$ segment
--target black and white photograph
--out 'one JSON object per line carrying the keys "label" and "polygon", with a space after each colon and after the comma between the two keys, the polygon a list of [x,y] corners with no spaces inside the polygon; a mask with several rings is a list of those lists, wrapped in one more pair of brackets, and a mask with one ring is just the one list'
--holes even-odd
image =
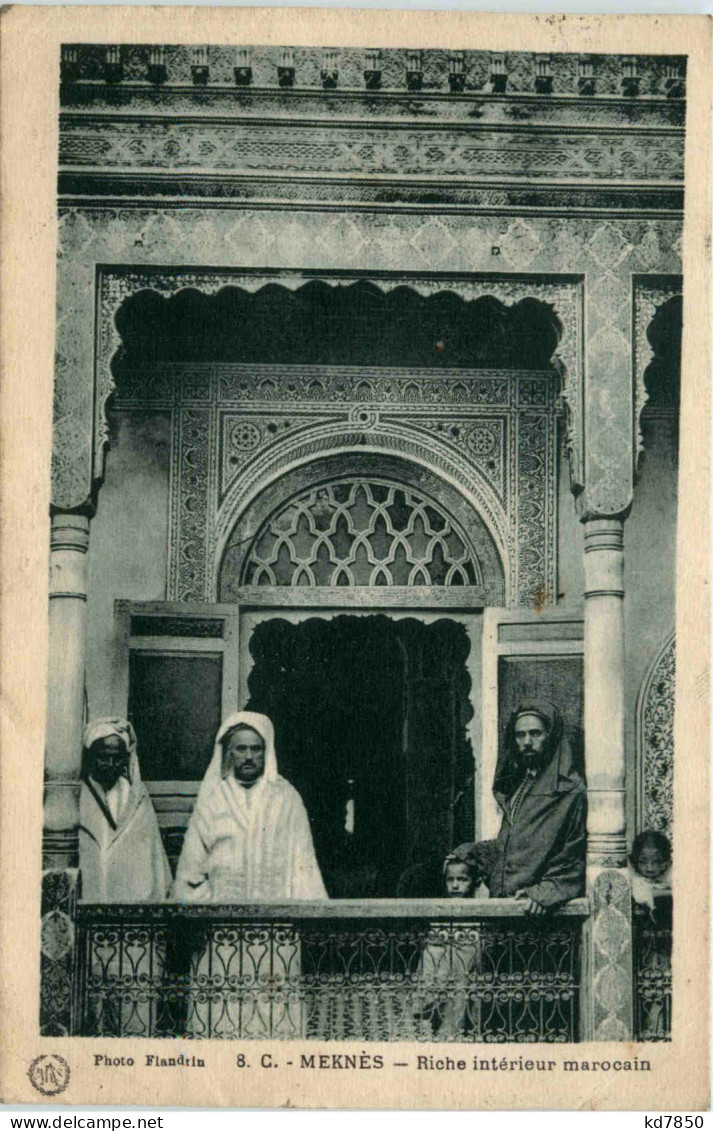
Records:
{"label": "black and white photograph", "polygon": [[583,1080],[603,1041],[622,1045],[616,1076],[645,1072],[682,1023],[671,966],[677,939],[675,866],[686,823],[674,825],[675,767],[693,752],[675,749],[677,532],[680,392],[685,381],[683,230],[688,56],[681,54],[480,49],[471,33],[462,49],[375,40],[371,47],[242,42],[64,41],[59,45],[56,303],[46,737],[44,769],[38,1034],[59,1051],[69,1036],[110,1057],[130,1037],[138,1050],[197,1064],[219,1040],[249,1058],[252,1041],[275,1041],[280,1057],[338,1053],[336,1068],[382,1067],[385,1046],[399,1068],[458,1046],[481,1081],[505,1056],[513,1087],[527,1057],[541,1077],[563,1067]]}

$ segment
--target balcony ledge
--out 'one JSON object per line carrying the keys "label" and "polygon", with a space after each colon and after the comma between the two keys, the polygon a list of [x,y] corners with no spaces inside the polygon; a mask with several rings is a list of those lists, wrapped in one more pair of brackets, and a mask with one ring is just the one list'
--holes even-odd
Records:
{"label": "balcony ledge", "polygon": [[[115,920],[150,921],[175,918],[281,920],[346,919],[378,919],[479,920],[526,917],[523,902],[510,898],[495,899],[353,899],[310,901],[295,900],[269,904],[262,902],[246,902],[238,904],[180,903],[169,901],[157,903],[109,903],[101,904],[79,901],[78,918],[86,922]],[[589,901],[585,898],[578,898],[563,905],[556,911],[541,917],[534,917],[532,921],[544,923],[555,918],[588,918],[590,912]]]}

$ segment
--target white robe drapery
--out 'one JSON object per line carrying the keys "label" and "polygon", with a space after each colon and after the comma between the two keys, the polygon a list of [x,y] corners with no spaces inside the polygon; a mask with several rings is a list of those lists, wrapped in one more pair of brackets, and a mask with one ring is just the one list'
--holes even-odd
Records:
{"label": "white robe drapery", "polygon": [[[318,900],[327,898],[314,849],[307,813],[298,792],[277,772],[273,725],[265,715],[242,711],[227,719],[216,736],[214,755],[199,792],[179,860],[174,893],[178,902],[237,903],[248,901]],[[234,919],[210,925],[206,944],[194,953],[191,965],[191,988],[188,995],[185,1035],[194,1038],[296,1038],[304,1035],[305,1022],[300,935],[292,923]],[[265,743],[265,769],[261,778],[247,790],[236,780],[230,766],[224,766],[221,738],[242,722],[257,732]]]}
{"label": "white robe drapery", "polygon": [[[83,747],[85,756],[94,742],[105,737],[118,736],[128,751],[128,777],[121,776],[108,792],[84,768],[80,799],[79,855],[82,899],[97,903],[155,902],[165,900],[172,879],[152,802],[140,774],[134,729],[128,721],[116,718],[94,720],[85,728]],[[93,1033],[98,1036],[155,1036],[158,1004],[163,977],[166,944],[149,933],[135,931],[127,940],[120,923],[109,924],[89,955],[87,1007]]]}
{"label": "white robe drapery", "polygon": [[93,902],[109,903],[161,901],[165,898],[171,882],[171,875],[152,802],[140,774],[134,729],[126,720],[115,718],[93,720],[85,729],[83,748],[86,753],[94,742],[105,737],[118,736],[127,748],[129,759],[128,779],[122,776],[108,792],[89,775],[85,774],[80,793],[79,855],[82,899]]}
{"label": "white robe drapery", "polygon": [[[310,900],[327,898],[314,850],[307,813],[298,792],[278,774],[272,722],[265,716],[251,712],[238,712],[224,722],[217,734],[213,759],[202,784],[186,834],[177,872],[174,893],[177,901],[227,903],[250,901]],[[261,778],[250,788],[243,787],[230,771],[223,776],[222,737],[242,723],[259,733],[265,744],[265,770]]]}

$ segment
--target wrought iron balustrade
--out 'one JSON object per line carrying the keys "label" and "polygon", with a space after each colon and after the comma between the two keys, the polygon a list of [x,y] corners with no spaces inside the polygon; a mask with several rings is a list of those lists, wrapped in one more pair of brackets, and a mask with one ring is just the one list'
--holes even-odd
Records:
{"label": "wrought iron balustrade", "polygon": [[672,897],[665,896],[657,898],[653,910],[643,906],[636,906],[633,918],[634,986],[635,1038],[641,1041],[671,1041],[672,951]]}
{"label": "wrought iron balustrade", "polygon": [[210,1038],[273,1038],[338,1040],[530,1042],[569,1042],[578,1040],[581,926],[587,914],[586,900],[577,900],[543,920],[526,917],[515,900],[427,901],[345,900],[332,902],[234,906],[114,905],[80,904],[77,917],[78,939],[74,1030],[78,1035]]}

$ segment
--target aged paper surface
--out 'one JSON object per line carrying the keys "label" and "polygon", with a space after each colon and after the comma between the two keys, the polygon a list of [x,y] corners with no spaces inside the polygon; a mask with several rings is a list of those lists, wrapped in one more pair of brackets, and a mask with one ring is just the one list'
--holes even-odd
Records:
{"label": "aged paper surface", "polygon": [[[494,17],[452,13],[7,7],[1,23],[2,433],[1,1091],[4,1102],[260,1106],[702,1109],[709,1104],[709,493],[710,23],[702,17]],[[255,716],[217,748],[213,786],[234,791],[227,811],[209,807],[204,840],[180,852],[219,720],[245,707],[276,722],[278,766],[292,786],[275,778],[270,732]],[[143,785],[120,726],[93,728],[81,753],[84,722],[128,714],[136,730]],[[538,813],[517,883],[503,871],[510,838]],[[494,856],[446,852],[501,836]],[[675,826],[674,931],[666,851]],[[178,879],[166,903],[165,850]],[[523,780],[506,777],[508,741]],[[584,771],[589,802],[584,865]]]}

